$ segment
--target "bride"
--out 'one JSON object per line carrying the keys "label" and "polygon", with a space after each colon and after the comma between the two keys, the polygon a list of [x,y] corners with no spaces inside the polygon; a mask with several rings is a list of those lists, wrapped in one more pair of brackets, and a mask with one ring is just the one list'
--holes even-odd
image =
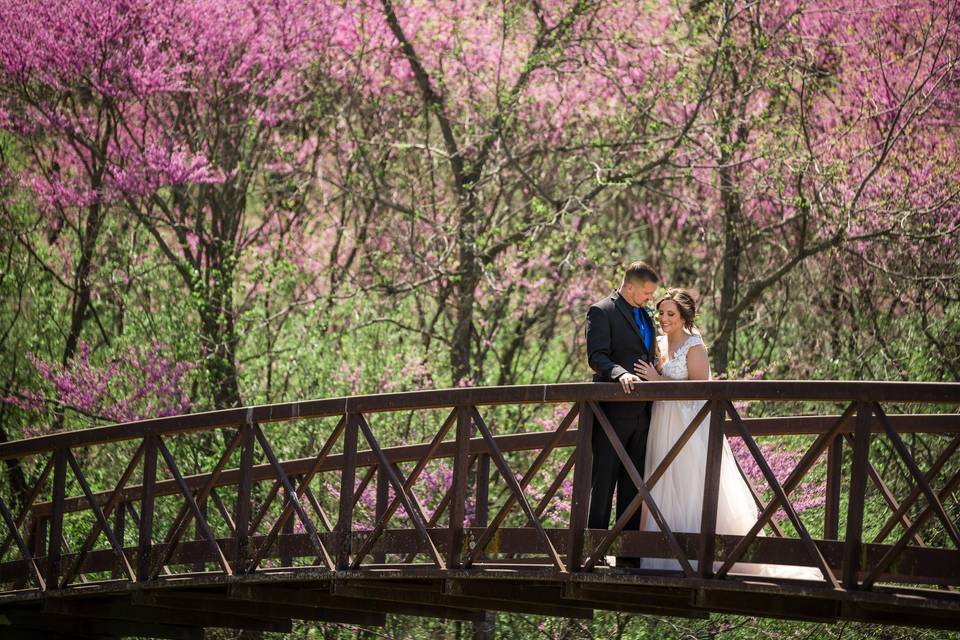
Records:
{"label": "bride", "polygon": [[[695,325],[696,303],[686,290],[672,288],[658,302],[659,324],[664,335],[658,338],[661,366],[659,370],[645,362],[636,364],[636,373],[645,380],[710,380],[707,350]],[[710,418],[708,414],[649,493],[672,531],[696,533],[700,531]],[[753,496],[738,468],[728,442],[723,438],[716,523],[717,534],[745,535],[757,521],[758,513]],[[657,401],[653,403],[644,467],[650,473],[656,468],[702,407],[705,401]],[[777,577],[822,580],[822,574],[816,568],[735,563],[730,572]],[[672,559],[643,558],[642,568],[680,570],[679,561]],[[640,531],[658,531],[659,528],[644,503],[640,526]]]}

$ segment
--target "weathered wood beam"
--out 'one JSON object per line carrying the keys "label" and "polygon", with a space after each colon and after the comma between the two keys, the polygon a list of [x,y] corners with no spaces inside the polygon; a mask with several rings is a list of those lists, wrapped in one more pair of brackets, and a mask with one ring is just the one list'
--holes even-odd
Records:
{"label": "weathered wood beam", "polygon": [[123,621],[151,623],[168,623],[173,620],[180,626],[201,628],[212,627],[256,631],[288,632],[292,630],[291,620],[275,619],[263,612],[255,611],[256,615],[243,615],[236,612],[226,612],[208,608],[199,602],[191,603],[182,600],[179,606],[145,606],[136,593],[134,598],[97,599],[61,598],[49,598],[44,605],[44,611],[59,615],[88,619],[118,620]]}
{"label": "weathered wood beam", "polygon": [[479,611],[467,608],[444,606],[431,606],[414,603],[380,601],[368,598],[349,597],[331,594],[327,591],[322,591],[271,586],[243,585],[234,585],[230,590],[228,597],[243,601],[246,607],[249,602],[256,602],[258,607],[262,604],[273,603],[288,603],[300,606],[330,608],[359,613],[384,613],[409,616],[438,618],[473,622],[482,620],[482,615]]}
{"label": "weathered wood beam", "polygon": [[139,604],[166,610],[188,610],[192,608],[201,611],[206,615],[245,616],[255,613],[257,618],[288,620],[294,619],[338,623],[355,624],[365,626],[382,626],[386,623],[384,613],[343,610],[331,607],[309,606],[296,604],[289,602],[258,602],[256,607],[251,607],[249,601],[233,599],[224,594],[205,594],[156,591],[145,591],[134,594],[133,601]]}
{"label": "weathered wood beam", "polygon": [[495,610],[514,613],[583,619],[593,619],[593,609],[571,606],[567,603],[548,603],[519,601],[486,597],[461,596],[445,594],[438,590],[429,589],[420,591],[391,588],[390,586],[370,585],[359,581],[351,584],[337,582],[335,586],[335,594],[340,595],[377,600],[438,606],[469,608],[484,610]]}
{"label": "weathered wood beam", "polygon": [[141,637],[162,638],[170,640],[203,640],[203,629],[199,627],[138,621],[102,619],[82,616],[75,616],[55,614],[47,611],[27,610],[4,611],[4,615],[15,629],[37,631],[46,634],[61,634],[73,636],[110,637]]}

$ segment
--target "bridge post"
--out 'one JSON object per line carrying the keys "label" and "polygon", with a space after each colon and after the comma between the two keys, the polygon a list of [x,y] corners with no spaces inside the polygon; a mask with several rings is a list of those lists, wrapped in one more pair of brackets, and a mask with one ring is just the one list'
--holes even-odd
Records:
{"label": "bridge post", "polygon": [[458,568],[461,563],[461,554],[464,538],[464,523],[468,476],[468,464],[470,439],[473,421],[469,406],[457,407],[456,446],[453,463],[453,475],[449,513],[450,547],[448,551],[447,566],[452,569]]}
{"label": "bridge post", "polygon": [[[208,515],[209,517],[208,501],[206,497],[198,499],[197,504],[199,511],[202,516],[203,521],[197,519],[194,523],[194,540],[198,541],[204,539],[203,534],[203,523],[209,523]],[[206,564],[203,560],[197,560],[192,567],[195,572],[203,572]]]}
{"label": "bridge post", "polygon": [[57,589],[61,570],[64,509],[67,456],[67,450],[62,447],[53,451],[54,463],[54,471],[52,491],[52,514],[50,520],[47,561],[45,581],[48,589]]}
{"label": "bridge post", "polygon": [[157,436],[149,433],[145,436],[144,451],[141,506],[139,525],[137,582],[147,582],[151,577],[152,535],[154,511],[157,453],[158,455]]}
{"label": "bridge post", "polygon": [[[285,548],[284,540],[282,536],[278,536],[277,543],[280,565],[284,567],[291,567],[293,564],[293,557]],[[281,529],[281,533],[285,535],[292,535],[295,531],[295,521],[296,515],[292,514],[284,523]],[[295,487],[304,480],[303,476],[290,478]]]}
{"label": "bridge post", "polygon": [[252,506],[251,498],[252,482],[252,470],[254,439],[254,430],[251,422],[240,426],[241,449],[239,473],[239,481],[237,491],[237,501],[235,507],[235,537],[234,564],[235,572],[239,574],[246,573],[249,560],[249,534]]}
{"label": "bridge post", "polygon": [[570,521],[567,567],[571,572],[580,570],[582,564],[585,535],[589,514],[593,456],[592,451],[592,433],[594,425],[594,414],[588,402],[579,402],[578,429]]}
{"label": "bridge post", "polygon": [[[379,522],[386,512],[388,507],[389,495],[389,477],[384,467],[378,464],[376,474],[375,522]],[[382,564],[386,562],[386,553],[383,551],[377,551],[373,556],[374,563]]]}
{"label": "bridge post", "polygon": [[[126,503],[120,501],[116,506],[114,512],[114,536],[119,542],[122,548],[124,544],[126,513]],[[122,563],[118,561],[114,564],[114,568],[111,572],[111,578],[115,579],[123,575],[123,570]]]}
{"label": "bridge post", "polygon": [[44,555],[43,551],[46,545],[48,525],[48,518],[41,516],[34,518],[30,526],[29,543],[29,549],[31,553],[35,558]]}
{"label": "bridge post", "polygon": [[477,455],[475,478],[475,511],[472,525],[476,527],[484,527],[488,526],[489,510],[490,455],[483,453]]}
{"label": "bridge post", "polygon": [[725,408],[723,403],[710,400],[711,406],[704,485],[699,549],[698,574],[706,578],[713,576],[713,560],[715,553],[715,538],[723,439],[723,429],[725,417]]}
{"label": "bridge post", "polygon": [[826,487],[826,497],[824,513],[824,532],[823,539],[828,540],[839,540],[839,520],[842,473],[843,447],[843,436],[838,434],[832,440],[828,447],[827,454]]}
{"label": "bridge post", "polygon": [[842,573],[842,581],[844,589],[856,589],[858,585],[858,576],[862,543],[862,531],[870,445],[872,409],[868,403],[860,402],[857,407],[857,419],[855,428],[848,509],[845,536]]}
{"label": "bridge post", "polygon": [[350,563],[354,486],[355,488],[358,437],[359,429],[359,415],[351,413],[346,416],[343,451],[343,465],[341,475],[341,482],[338,521],[336,527],[336,555],[335,562],[337,570],[345,570],[349,568]]}

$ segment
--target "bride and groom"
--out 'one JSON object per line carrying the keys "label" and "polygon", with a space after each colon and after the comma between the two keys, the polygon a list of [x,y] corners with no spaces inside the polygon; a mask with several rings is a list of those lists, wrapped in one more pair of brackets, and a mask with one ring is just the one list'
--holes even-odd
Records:
{"label": "bride and groom", "polygon": [[[620,288],[607,298],[591,306],[587,314],[586,335],[589,363],[594,372],[594,382],[619,382],[625,393],[631,393],[636,386],[658,380],[710,380],[707,350],[695,326],[696,306],[692,296],[684,289],[670,289],[656,303],[662,335],[658,339],[653,317],[646,305],[652,301],[661,279],[655,270],[643,262],[635,262],[626,269]],[[656,468],[702,407],[703,401],[616,402],[600,404],[620,441],[641,475]],[[705,419],[649,493],[672,531],[699,533],[701,521],[709,419]],[[603,529],[609,528],[613,494],[616,487],[618,519],[638,493],[603,429],[595,428],[592,434],[593,466],[588,528]],[[754,498],[738,468],[728,443],[723,440],[716,527],[717,534],[745,535],[755,523],[758,515]],[[800,567],[778,567],[737,563],[733,571],[780,577],[821,579],[819,570]],[[617,564],[655,569],[680,569],[677,560],[619,558]],[[626,522],[625,530],[659,531],[645,506]]]}

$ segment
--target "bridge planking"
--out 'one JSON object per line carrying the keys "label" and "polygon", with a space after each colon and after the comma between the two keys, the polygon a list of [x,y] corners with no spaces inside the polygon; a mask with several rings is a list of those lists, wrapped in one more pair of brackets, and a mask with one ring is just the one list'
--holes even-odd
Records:
{"label": "bridge planking", "polygon": [[[55,615],[102,623],[126,604],[140,612],[144,625],[153,624],[149,608],[206,601],[209,615],[221,615],[224,624],[241,625],[244,611],[234,603],[241,593],[275,597],[273,614],[234,628],[260,629],[286,619],[349,619],[349,604],[373,600],[391,613],[473,619],[484,609],[585,617],[594,609],[702,617],[713,611],[816,620],[857,620],[960,629],[960,607],[955,590],[960,572],[958,549],[910,545],[926,522],[945,517],[941,503],[957,489],[958,473],[935,493],[933,468],[923,475],[908,451],[904,460],[918,484],[904,502],[929,503],[908,532],[892,544],[837,539],[843,439],[855,450],[864,451],[866,436],[890,437],[903,432],[960,434],[957,414],[883,415],[882,403],[960,405],[960,384],[912,383],[725,381],[656,384],[656,399],[709,399],[715,409],[729,406],[730,417],[719,427],[731,436],[740,419],[730,400],[810,401],[845,404],[860,417],[838,427],[836,416],[743,419],[744,435],[826,434],[830,429],[827,511],[823,528],[835,539],[757,538],[738,560],[801,565],[813,544],[827,569],[845,577],[845,587],[733,575],[721,579],[584,566],[576,548],[594,549],[607,532],[583,530],[582,524],[565,528],[505,527],[500,517],[488,524],[489,485],[475,486],[477,513],[471,527],[438,527],[439,509],[422,530],[388,528],[381,519],[382,535],[350,569],[340,562],[365,545],[365,533],[355,529],[351,514],[360,491],[341,492],[339,526],[322,519],[326,531],[293,534],[292,521],[274,522],[266,536],[251,528],[248,541],[261,556],[284,564],[248,571],[235,560],[244,556],[234,537],[192,540],[154,541],[140,517],[140,541],[120,553],[143,572],[141,558],[165,558],[162,572],[145,579],[99,579],[96,574],[116,570],[118,549],[96,549],[84,555],[45,541],[68,513],[113,504],[119,530],[138,503],[147,519],[157,498],[181,493],[196,524],[207,526],[207,512],[189,496],[210,497],[227,521],[231,514],[213,489],[237,486],[246,497],[254,484],[289,476],[288,496],[301,480],[322,472],[340,472],[353,488],[358,469],[367,469],[363,483],[391,481],[395,487],[412,487],[399,472],[398,463],[457,457],[454,484],[462,501],[468,473],[487,479],[490,459],[509,472],[503,453],[536,452],[538,461],[563,448],[573,452],[565,468],[582,494],[588,460],[581,435],[593,426],[583,421],[592,402],[623,401],[648,396],[625,397],[617,385],[580,384],[446,390],[290,403],[182,416],[53,435],[0,445],[0,458],[47,454],[54,469],[54,500],[31,504],[29,513],[36,526],[17,541],[20,558],[0,565],[0,582],[14,587],[0,594],[0,615],[9,611],[31,630],[31,607],[60,608]],[[84,497],[67,497],[61,490],[71,448],[139,439],[164,453],[162,462],[177,467],[163,441],[178,434],[240,427],[237,434],[256,429],[262,448],[270,450],[258,424],[338,415],[348,424],[344,437],[355,444],[366,414],[455,408],[483,424],[478,408],[490,405],[572,403],[581,428],[551,433],[466,437],[470,430],[458,427],[456,440],[380,449],[373,427],[362,431],[371,449],[261,465],[251,465],[252,438],[244,437],[242,467],[162,481],[150,472],[149,482]],[[689,557],[722,559],[739,544],[741,537],[691,533],[662,534],[630,531],[615,534],[615,553],[671,558],[679,549]],[[35,580],[21,541],[40,551],[46,547],[63,557],[56,565],[76,567],[81,583],[60,584],[60,571],[41,552],[30,558],[39,574],[56,578],[45,585]],[[534,510],[515,486],[513,495],[521,510],[537,519],[560,485],[559,475]],[[867,484],[881,480],[861,469],[863,487],[853,493],[848,519],[862,508]],[[317,544],[339,550],[337,570],[315,564]],[[884,493],[893,523],[908,525],[894,496]],[[302,606],[278,599],[305,589],[316,599]],[[570,523],[581,523],[585,505],[574,495]],[[169,567],[200,568],[212,562],[218,571],[172,572]],[[320,504],[307,486],[302,489],[314,516]],[[250,503],[240,499],[234,513],[251,517]],[[479,542],[470,554],[454,553],[453,540],[466,551]],[[434,562],[413,561],[429,550]],[[419,508],[412,492],[404,508]],[[10,516],[6,529],[23,525]],[[300,521],[311,518],[307,511],[297,510]],[[386,463],[394,475],[375,470]],[[83,471],[70,464],[83,485]],[[378,500],[377,517],[387,515]]]}

